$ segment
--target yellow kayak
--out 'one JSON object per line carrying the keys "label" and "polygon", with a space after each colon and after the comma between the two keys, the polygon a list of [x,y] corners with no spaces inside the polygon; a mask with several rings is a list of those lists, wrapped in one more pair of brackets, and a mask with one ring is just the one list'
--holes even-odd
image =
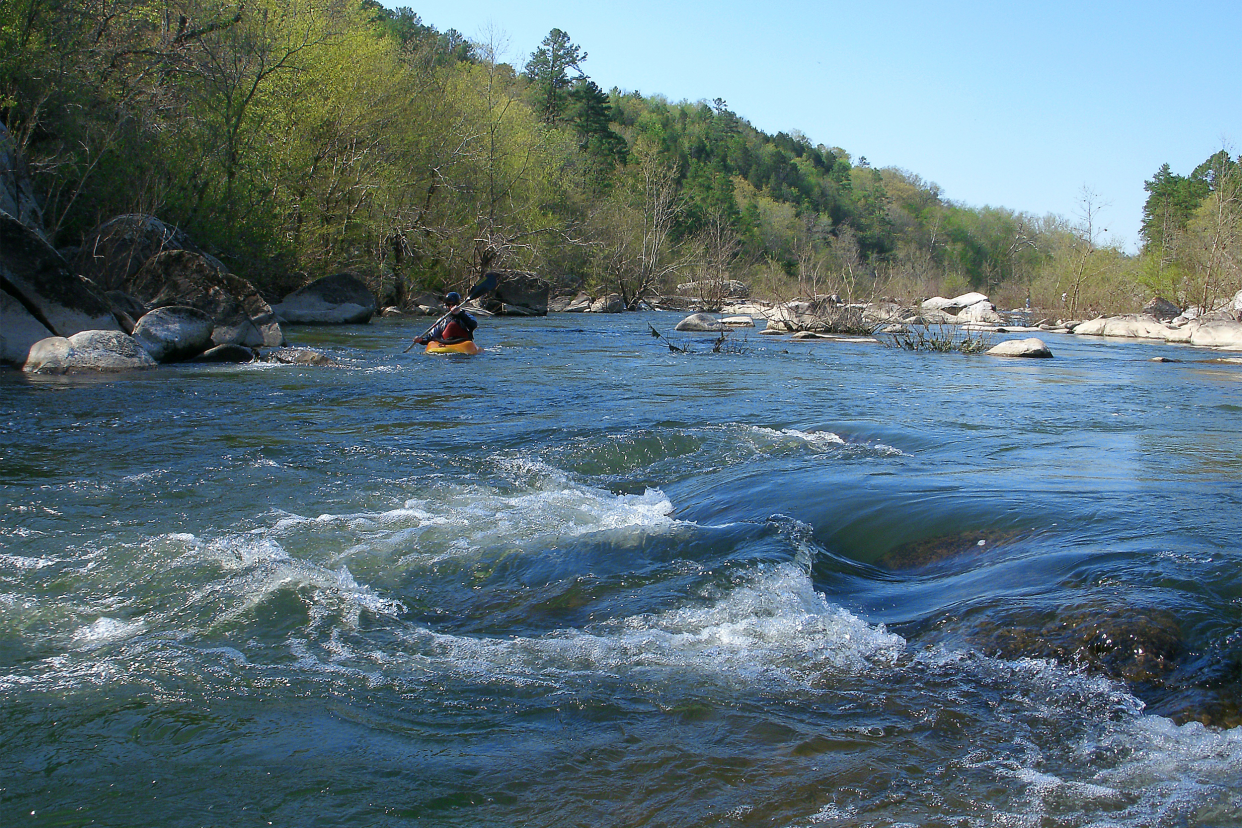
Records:
{"label": "yellow kayak", "polygon": [[427,344],[425,351],[428,354],[461,354],[476,355],[482,353],[482,350],[474,341],[469,340],[451,344],[444,344],[432,341]]}

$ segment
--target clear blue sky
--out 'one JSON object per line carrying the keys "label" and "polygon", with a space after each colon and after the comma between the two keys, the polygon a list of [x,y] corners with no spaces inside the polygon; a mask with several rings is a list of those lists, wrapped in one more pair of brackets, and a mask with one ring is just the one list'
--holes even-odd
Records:
{"label": "clear blue sky", "polygon": [[563,3],[539,0],[384,0],[389,6],[409,5],[427,24],[500,45],[500,58],[520,68],[552,28],[560,28],[589,55],[581,68],[602,87],[664,95],[672,101],[725,99],[730,109],[766,133],[801,131],[815,144],[840,147],[878,167],[897,166],[938,184],[946,198],[973,206],[994,205],[1039,215],[1077,216],[1084,187],[1097,194],[1106,234],[1129,250],[1137,249],[1145,182],[1165,162],[1184,175],[1221,147],[1242,153],[1242,0],[1008,3],[1003,0],[827,2],[792,0],[701,2],[638,0],[622,3]]}

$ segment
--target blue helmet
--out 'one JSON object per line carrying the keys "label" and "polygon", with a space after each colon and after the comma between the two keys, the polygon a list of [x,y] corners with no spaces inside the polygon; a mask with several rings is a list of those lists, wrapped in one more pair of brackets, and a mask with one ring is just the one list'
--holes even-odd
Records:
{"label": "blue helmet", "polygon": [[444,300],[446,305],[451,306],[461,305],[461,297],[457,292],[453,291],[446,294]]}

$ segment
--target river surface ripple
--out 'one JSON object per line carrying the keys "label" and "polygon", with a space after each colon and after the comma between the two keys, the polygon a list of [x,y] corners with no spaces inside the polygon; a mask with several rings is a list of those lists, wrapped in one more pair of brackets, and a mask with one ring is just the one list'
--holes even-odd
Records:
{"label": "river surface ripple", "polygon": [[[379,320],[365,327],[289,329],[291,343],[325,350],[343,366],[183,366],[103,378],[0,378],[0,825],[566,826],[1242,826],[1242,571],[1237,514],[1242,492],[1242,366],[1207,362],[1215,353],[1159,344],[1045,337],[1057,357],[1042,361],[906,353],[861,343],[794,342],[741,333],[719,354],[708,337],[674,334],[675,314],[484,319],[479,358],[402,354],[423,320]],[[679,355],[648,334],[649,323],[693,350]]]}

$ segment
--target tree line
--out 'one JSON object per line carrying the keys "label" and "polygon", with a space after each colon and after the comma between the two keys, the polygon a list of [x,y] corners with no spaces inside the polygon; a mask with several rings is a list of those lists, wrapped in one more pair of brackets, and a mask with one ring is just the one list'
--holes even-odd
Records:
{"label": "tree line", "polygon": [[1141,255],[1130,256],[1104,238],[1099,195],[1083,190],[1075,217],[1038,217],[1004,208],[960,205],[911,171],[873,168],[864,157],[811,141],[798,131],[767,135],[728,108],[727,101],[672,102],[659,95],[600,88],[585,71],[588,53],[555,28],[519,67],[500,61],[497,46],[427,25],[411,8],[388,9],[371,0],[10,0],[0,7],[0,116],[27,162],[54,243],[71,248],[99,223],[121,213],[151,213],[186,230],[200,244],[274,296],[325,273],[348,269],[366,276],[385,302],[402,303],[416,290],[459,286],[494,268],[532,270],[567,288],[619,293],[629,307],[684,282],[709,287],[740,279],[773,299],[836,293],[849,300],[887,296],[909,299],[981,290],[1006,307],[1029,303],[1065,317],[1136,308],[1156,293],[1186,305],[1209,306],[1240,288],[1240,163],[1222,150],[1184,178],[1163,166],[1148,183]]}

